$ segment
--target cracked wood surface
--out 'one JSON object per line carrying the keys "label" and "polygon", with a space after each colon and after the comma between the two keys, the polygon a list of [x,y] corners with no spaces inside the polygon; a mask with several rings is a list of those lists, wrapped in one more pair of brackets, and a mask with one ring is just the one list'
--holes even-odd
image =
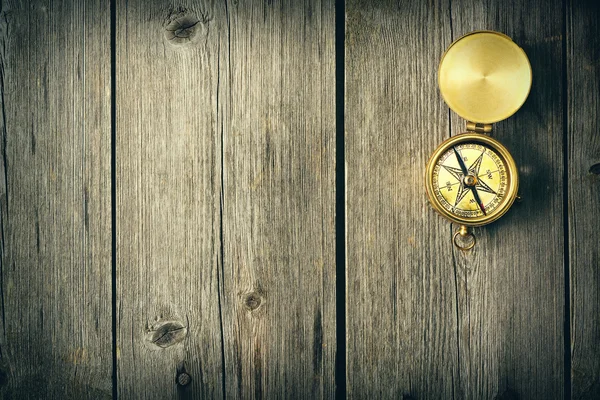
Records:
{"label": "cracked wood surface", "polygon": [[[400,7],[392,1],[373,4],[348,0],[346,16],[346,69],[347,261],[348,397],[361,399],[373,391],[392,399],[408,394],[416,398],[562,398],[565,384],[563,322],[564,317],[563,160],[562,13],[546,13],[545,9],[561,10],[562,2],[545,3],[523,0],[508,7],[503,3],[492,1],[476,5],[467,1],[408,2]],[[453,40],[472,30],[493,29],[509,34],[527,53],[532,65],[534,83],[527,102],[518,113],[506,121],[495,124],[493,135],[510,149],[519,167],[523,200],[497,223],[476,229],[477,246],[467,253],[453,249],[451,238],[456,227],[439,217],[427,203],[423,181],[424,167],[431,153],[447,136],[465,131],[465,122],[448,110],[437,89],[437,67],[442,54]]]}
{"label": "cracked wood surface", "polygon": [[110,14],[103,1],[66,1],[48,4],[41,1],[2,3],[0,13],[0,69],[2,156],[0,167],[1,243],[0,279],[2,302],[2,326],[0,330],[0,398],[53,399],[110,398],[112,393],[111,283],[110,114]]}

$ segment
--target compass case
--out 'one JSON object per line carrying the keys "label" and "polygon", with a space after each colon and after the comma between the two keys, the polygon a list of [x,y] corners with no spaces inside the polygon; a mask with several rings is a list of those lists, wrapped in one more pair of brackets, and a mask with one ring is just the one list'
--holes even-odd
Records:
{"label": "compass case", "polygon": [[[433,153],[427,164],[425,178],[427,195],[433,208],[446,219],[459,224],[471,227],[483,226],[495,221],[504,215],[510,208],[516,199],[519,185],[517,170],[514,160],[506,148],[498,141],[486,135],[470,132],[454,136],[443,142]],[[442,200],[438,199],[436,195],[436,183],[434,177],[434,170],[441,156],[454,147],[466,143],[474,143],[493,150],[499,157],[506,170],[507,176],[507,187],[498,207],[488,214],[475,217],[464,217],[443,207]]]}
{"label": "compass case", "polygon": [[514,114],[524,103],[530,91],[532,80],[531,66],[525,52],[506,35],[491,31],[478,31],[467,34],[453,42],[442,57],[438,72],[438,80],[440,91],[445,101],[451,109],[464,119],[478,123],[489,124],[503,120]]}

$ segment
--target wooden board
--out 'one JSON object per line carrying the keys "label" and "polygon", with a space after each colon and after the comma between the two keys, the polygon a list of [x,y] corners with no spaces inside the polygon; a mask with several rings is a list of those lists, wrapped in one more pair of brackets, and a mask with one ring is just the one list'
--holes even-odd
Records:
{"label": "wooden board", "polygon": [[1,159],[0,167],[1,261],[0,398],[53,399],[110,398],[112,391],[111,293],[110,164],[110,14],[103,1],[70,1],[52,2],[3,2],[0,13],[0,43]]}
{"label": "wooden board", "polygon": [[335,328],[335,151],[334,2],[330,0],[309,0],[302,2],[228,2],[227,17],[229,28],[221,34],[228,39],[221,42],[219,120],[223,143],[223,283],[222,298],[225,353],[225,384],[228,398],[334,398]]}
{"label": "wooden board", "polygon": [[399,7],[393,1],[377,2],[347,1],[346,6],[346,89],[345,93],[346,227],[346,247],[347,393],[349,398],[399,398],[409,394],[417,398],[452,398],[455,385],[459,383],[457,366],[456,299],[450,224],[439,218],[429,206],[425,198],[423,178],[425,164],[431,152],[449,133],[448,111],[436,90],[438,57],[450,43],[448,3],[437,2],[430,6],[422,2],[410,2]]}
{"label": "wooden board", "polygon": [[[561,398],[564,392],[563,353],[564,278],[562,184],[562,20],[544,10],[548,7],[560,9],[560,4],[541,5],[533,1],[506,6],[497,1],[478,6],[458,1],[429,4],[409,3],[398,7],[391,2],[374,5],[352,1],[347,3],[346,60],[347,259],[348,394],[359,399],[376,390],[386,397],[398,397],[404,394],[419,398],[488,398],[517,396],[521,398]],[[508,146],[519,166],[523,201],[495,224],[474,230],[478,245],[468,253],[453,249],[450,238],[457,227],[443,220],[427,206],[423,185],[424,166],[430,154],[446,136],[464,131],[464,124],[443,105],[436,83],[437,64],[446,47],[462,34],[479,29],[499,30],[513,37],[526,51],[532,63],[534,83],[529,99],[520,112],[507,121],[496,124],[494,136]]]}
{"label": "wooden board", "polygon": [[[259,397],[295,393],[301,397],[332,397],[335,338],[334,170],[335,144],[333,2],[269,4],[224,3],[165,6],[160,2],[131,1],[117,4],[117,216],[119,394],[125,397],[163,398],[176,391],[194,398],[223,397],[223,389],[231,397]],[[175,381],[179,363],[184,363],[192,384],[177,388]]]}
{"label": "wooden board", "polygon": [[571,307],[572,399],[600,399],[600,315],[600,257],[598,229],[600,225],[600,215],[597,210],[600,193],[600,147],[598,117],[600,110],[600,49],[598,45],[600,9],[596,1],[584,1],[568,2],[567,27],[567,49],[568,149],[568,175],[569,260],[571,283]]}
{"label": "wooden board", "polygon": [[[562,12],[550,13],[546,10],[562,10],[562,1],[531,1],[519,1],[509,7],[501,1],[488,2],[482,7],[467,1],[453,1],[451,7],[453,40],[473,30],[490,29],[505,33],[524,49],[531,63],[533,78],[531,91],[525,105],[510,118],[495,124],[492,135],[509,149],[519,169],[519,194],[522,199],[507,215],[492,225],[477,229],[478,247],[471,253],[455,252],[459,301],[459,340],[461,385],[457,387],[457,398],[491,398],[498,394],[506,397],[562,399],[565,391],[564,354],[564,305],[565,301],[563,215],[563,93]],[[452,135],[464,131],[465,122],[452,112]]]}
{"label": "wooden board", "polygon": [[[223,372],[219,299],[220,226],[221,134],[218,100],[220,93],[219,61],[224,57],[220,38],[227,32],[224,4],[171,4],[160,1],[129,0],[116,2],[116,173],[117,297],[118,395],[123,398],[163,399],[183,395],[193,398],[219,398],[223,396]],[[186,386],[176,385],[176,379],[185,370],[192,380]]]}
{"label": "wooden board", "polygon": [[[346,275],[336,277],[335,23],[333,0],[264,2],[191,0],[178,2],[119,0],[115,3],[116,141],[111,142],[110,10],[107,2],[33,1],[0,6],[0,380],[0,398],[54,399],[110,398],[115,389],[122,398],[333,398],[335,394],[336,279],[346,279],[346,382],[348,398],[495,398],[594,399],[600,397],[599,272],[597,201],[600,189],[600,149],[597,134],[600,53],[598,42],[600,9],[594,2],[437,0],[425,2],[347,0],[345,49]],[[460,35],[479,28],[503,31],[523,47],[531,60],[534,82],[528,101],[514,117],[494,125],[494,136],[507,146],[519,165],[522,201],[494,225],[475,229],[477,244],[472,252],[457,251],[450,242],[455,227],[429,208],[423,188],[424,165],[439,142],[464,130],[464,122],[447,108],[437,90],[437,67],[442,52]],[[115,151],[116,198],[111,199],[111,144]],[[111,343],[113,294],[116,298],[117,343]],[[116,256],[116,294],[111,291],[111,254]],[[116,226],[111,227],[111,206],[116,206]],[[117,357],[117,377],[112,378],[113,357]]]}

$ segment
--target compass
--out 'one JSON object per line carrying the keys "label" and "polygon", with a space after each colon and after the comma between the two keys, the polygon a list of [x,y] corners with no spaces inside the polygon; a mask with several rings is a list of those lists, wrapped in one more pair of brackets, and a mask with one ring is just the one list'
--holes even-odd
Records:
{"label": "compass", "polygon": [[448,106],[460,116],[467,120],[465,132],[449,138],[438,146],[427,163],[426,172],[426,191],[432,207],[444,217],[460,226],[453,236],[454,244],[465,251],[475,246],[475,237],[469,228],[485,225],[495,221],[508,211],[517,197],[518,185],[518,170],[510,153],[501,143],[491,137],[492,123],[508,118],[520,108],[528,96],[532,79],[531,68],[525,52],[506,35],[491,31],[476,31],[468,34],[453,42],[442,57],[438,73],[440,91]]}

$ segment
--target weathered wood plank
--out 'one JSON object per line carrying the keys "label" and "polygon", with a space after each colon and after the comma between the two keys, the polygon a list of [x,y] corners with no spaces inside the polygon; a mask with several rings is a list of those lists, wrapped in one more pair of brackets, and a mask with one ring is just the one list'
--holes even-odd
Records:
{"label": "weathered wood plank", "polygon": [[[491,398],[498,394],[507,397],[557,399],[564,397],[564,305],[563,170],[563,105],[562,12],[550,13],[546,10],[562,10],[562,1],[549,1],[523,0],[508,5],[500,1],[491,1],[481,4],[465,1],[452,1],[453,40],[473,30],[490,29],[508,34],[528,55],[532,68],[533,82],[530,94],[524,106],[510,118],[495,124],[492,135],[507,146],[518,166],[520,182],[519,193],[523,201],[517,204],[498,222],[475,230],[479,242],[473,252],[454,251],[457,275],[460,366],[461,381],[456,392],[458,398]],[[465,122],[452,112],[452,135],[464,131]]]}
{"label": "weathered wood plank", "polygon": [[[222,356],[218,282],[218,266],[220,255],[221,128],[219,122],[218,99],[220,95],[219,64],[223,51],[220,37],[227,35],[225,5],[200,1],[167,3],[163,1],[127,0],[116,3],[116,137],[117,221],[118,383],[119,397],[126,398],[163,399],[179,395],[191,398],[222,398]],[[176,386],[176,376],[184,367],[192,380],[185,386]]]}
{"label": "weathered wood plank", "polygon": [[[532,90],[524,106],[513,116],[494,125],[493,136],[506,145],[518,165],[520,182],[519,193],[523,200],[497,223],[474,230],[479,242],[473,252],[454,251],[458,297],[458,339],[460,355],[459,363],[461,380],[456,389],[457,398],[493,398],[496,394],[507,397],[557,399],[564,397],[564,306],[563,173],[563,91],[562,26],[562,1],[524,0],[508,4],[500,1],[490,1],[480,4],[467,1],[451,1],[453,40],[471,31],[489,29],[505,33],[524,49],[530,60],[533,76]],[[452,112],[452,135],[465,131],[465,122]],[[549,14],[548,9],[558,11]]]}
{"label": "weathered wood plank", "polygon": [[2,302],[0,340],[1,351],[0,394],[1,398],[48,399],[110,398],[112,390],[111,291],[110,164],[110,14],[103,1],[25,1],[2,3],[0,13],[0,42],[1,158],[0,168],[1,254],[0,282]]}
{"label": "weathered wood plank", "polygon": [[346,291],[347,329],[347,390],[349,398],[401,398],[404,394],[420,399],[451,398],[459,379],[457,367],[456,306],[455,279],[449,223],[441,219],[428,205],[424,190],[424,168],[431,152],[449,133],[448,111],[437,91],[437,68],[440,56],[450,43],[450,28],[447,1],[408,2],[400,6],[394,1],[369,2],[349,0],[346,5],[346,100],[345,113],[346,205],[347,287]]}
{"label": "weathered wood plank", "polygon": [[567,23],[568,135],[568,173],[569,259],[571,283],[571,311],[572,399],[600,399],[600,257],[598,228],[600,224],[600,214],[597,209],[600,196],[600,141],[598,119],[600,112],[600,27],[598,23],[600,16],[600,7],[596,1],[568,1]]}
{"label": "weathered wood plank", "polygon": [[[522,398],[560,398],[563,392],[563,311],[564,303],[562,199],[562,89],[561,14],[544,13],[546,7],[560,9],[560,4],[543,5],[534,1],[514,3],[509,7],[499,2],[474,3],[455,1],[443,4],[377,5],[349,2],[347,16],[347,128],[346,139],[347,179],[348,301],[348,393],[360,397],[377,388],[390,398],[406,392],[418,398],[489,398],[514,394]],[[448,118],[436,86],[437,63],[450,40],[475,29],[499,30],[511,36],[529,53],[535,81],[530,97],[521,111],[507,121],[496,124],[494,135],[509,147],[520,167],[522,203],[495,224],[474,230],[478,240],[475,250],[466,253],[452,249],[451,238],[454,229],[425,206],[422,171],[430,153],[448,134]],[[464,131],[464,121],[453,114],[451,134]],[[367,335],[371,329],[378,335]],[[352,299],[361,299],[357,306]]]}
{"label": "weathered wood plank", "polygon": [[224,253],[222,295],[227,395],[234,398],[334,398],[335,318],[335,153],[334,2],[330,0],[290,1],[279,2],[228,2],[229,41],[222,44],[219,121],[223,136],[223,237]]}

